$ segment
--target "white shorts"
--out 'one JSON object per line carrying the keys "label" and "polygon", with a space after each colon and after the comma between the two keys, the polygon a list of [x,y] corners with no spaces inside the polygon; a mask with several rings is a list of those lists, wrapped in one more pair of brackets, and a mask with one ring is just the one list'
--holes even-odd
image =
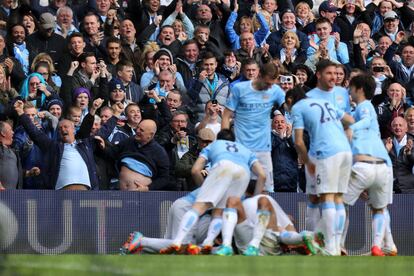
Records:
{"label": "white shorts", "polygon": [[[266,178],[265,187],[265,191],[270,192],[274,192],[273,170],[272,160],[271,156],[271,152],[255,152],[256,156],[257,157],[265,172]],[[252,179],[257,179],[257,177],[253,172],[252,177]]]}
{"label": "white shorts", "polygon": [[307,181],[306,192],[307,194],[316,195],[330,193],[346,193],[349,180],[351,172],[352,162],[352,156],[351,152],[340,152],[332,156],[324,159],[317,159],[313,157],[310,157],[310,161],[315,164],[315,175],[310,175],[306,166],[306,183]]}
{"label": "white shorts", "polygon": [[[268,198],[271,203],[273,208],[276,215],[277,226],[282,229],[284,229],[289,225],[293,225],[293,224],[287,215],[280,206],[271,196],[265,195],[259,195],[249,198],[243,201],[243,207],[245,211],[246,216],[246,220],[236,226],[234,234],[235,241],[238,248],[242,252],[247,249],[248,244],[249,244],[253,237],[254,228],[257,223],[257,212],[258,202],[259,198],[264,197]],[[267,229],[266,233],[267,233],[263,239],[260,246],[260,251],[265,255],[275,255],[276,253],[272,250],[269,251],[269,246],[274,245],[279,243],[278,236],[271,229]]]}
{"label": "white shorts", "polygon": [[220,208],[225,208],[227,199],[232,196],[240,198],[245,192],[248,186],[250,179],[250,171],[247,171],[244,167],[227,160],[222,160],[215,165],[210,171],[207,177],[201,187],[195,202],[209,202],[213,204],[213,207]]}
{"label": "white shorts", "polygon": [[[193,204],[187,200],[183,198],[179,198],[172,204],[169,210],[167,224],[166,232],[163,239],[175,239],[178,233],[180,224],[185,213],[191,209]],[[206,215],[201,216],[199,220],[195,226],[190,231],[185,237],[182,244],[190,244],[188,243],[198,244],[203,241],[207,236],[208,228],[211,221],[211,216],[208,214],[204,214]]]}
{"label": "white shorts", "polygon": [[364,190],[368,191],[369,198],[368,202],[374,209],[381,209],[387,206],[390,200],[390,191],[392,191],[393,180],[392,169],[385,164],[372,164],[361,162],[356,162],[352,167],[352,172],[348,188],[348,192],[344,195],[344,202],[349,205],[354,205],[360,195]]}

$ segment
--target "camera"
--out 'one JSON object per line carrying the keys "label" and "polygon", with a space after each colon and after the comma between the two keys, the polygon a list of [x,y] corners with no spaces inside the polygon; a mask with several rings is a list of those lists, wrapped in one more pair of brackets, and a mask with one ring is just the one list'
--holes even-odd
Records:
{"label": "camera", "polygon": [[291,76],[287,76],[281,75],[280,78],[280,82],[283,83],[293,83],[293,77]]}
{"label": "camera", "polygon": [[189,132],[188,128],[183,127],[179,129],[181,130],[179,131],[182,131],[188,133]]}
{"label": "camera", "polygon": [[214,99],[210,102],[214,105],[218,104],[218,101],[215,99]]}
{"label": "camera", "polygon": [[34,118],[34,122],[40,125],[41,123],[41,118],[37,115],[35,115]]}
{"label": "camera", "polygon": [[375,72],[384,72],[384,67],[382,66],[376,66],[372,68],[372,71]]}

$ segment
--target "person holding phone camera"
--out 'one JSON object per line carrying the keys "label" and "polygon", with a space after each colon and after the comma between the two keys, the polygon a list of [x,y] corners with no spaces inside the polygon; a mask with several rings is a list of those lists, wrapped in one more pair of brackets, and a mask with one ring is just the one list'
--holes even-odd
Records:
{"label": "person holding phone camera", "polygon": [[229,83],[227,79],[221,74],[216,72],[218,64],[216,56],[211,52],[207,52],[204,56],[202,60],[202,66],[203,70],[199,74],[197,83],[195,82],[189,93],[190,97],[197,106],[198,110],[197,109],[199,121],[203,119],[204,115],[205,105],[208,101],[213,100],[217,100],[217,104],[224,105],[227,99],[229,92]]}
{"label": "person holding phone camera", "polygon": [[[376,83],[376,87],[373,102],[378,102],[378,97],[384,93],[382,93],[384,85],[388,84],[389,82],[394,76],[392,72],[390,67],[386,64],[385,60],[381,57],[374,57],[371,61],[371,63],[370,70],[374,79]],[[381,99],[384,100],[383,96]]]}
{"label": "person holding phone camera", "polygon": [[47,88],[47,84],[43,76],[38,73],[32,73],[25,79],[20,90],[20,95],[23,100],[31,102],[38,108],[45,109],[45,106],[47,99],[52,99],[53,95]]}

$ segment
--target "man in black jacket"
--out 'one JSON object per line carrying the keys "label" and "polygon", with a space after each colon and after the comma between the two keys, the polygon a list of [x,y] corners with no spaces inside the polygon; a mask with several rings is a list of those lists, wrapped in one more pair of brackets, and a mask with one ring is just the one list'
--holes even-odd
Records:
{"label": "man in black jacket", "polygon": [[134,136],[122,141],[118,144],[116,146],[106,145],[101,140],[101,147],[104,148],[105,154],[114,161],[120,161],[126,158],[130,157],[138,161],[151,171],[152,176],[151,177],[152,182],[148,190],[163,190],[167,187],[169,178],[169,159],[165,149],[154,140],[154,136],[157,130],[156,123],[152,120],[142,120],[139,125]]}
{"label": "man in black jacket", "polygon": [[54,62],[55,66],[59,63],[62,57],[63,50],[66,46],[65,39],[61,36],[55,33],[55,29],[56,25],[55,19],[53,15],[49,13],[44,13],[40,16],[39,23],[39,30],[32,34],[27,37],[27,45],[29,52],[29,58],[31,62],[39,53],[45,52],[49,54],[52,58]]}

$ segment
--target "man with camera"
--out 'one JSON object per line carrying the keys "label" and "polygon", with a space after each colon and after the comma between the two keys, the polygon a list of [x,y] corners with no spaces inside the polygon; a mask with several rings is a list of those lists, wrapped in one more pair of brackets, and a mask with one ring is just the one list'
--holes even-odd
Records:
{"label": "man with camera", "polygon": [[169,188],[173,190],[180,190],[183,184],[180,180],[175,178],[175,165],[178,160],[192,147],[196,144],[196,138],[192,135],[193,131],[189,129],[188,116],[185,112],[181,111],[174,111],[169,127],[165,129],[161,129],[157,134],[156,139],[165,149],[169,157],[170,169],[170,175]]}

